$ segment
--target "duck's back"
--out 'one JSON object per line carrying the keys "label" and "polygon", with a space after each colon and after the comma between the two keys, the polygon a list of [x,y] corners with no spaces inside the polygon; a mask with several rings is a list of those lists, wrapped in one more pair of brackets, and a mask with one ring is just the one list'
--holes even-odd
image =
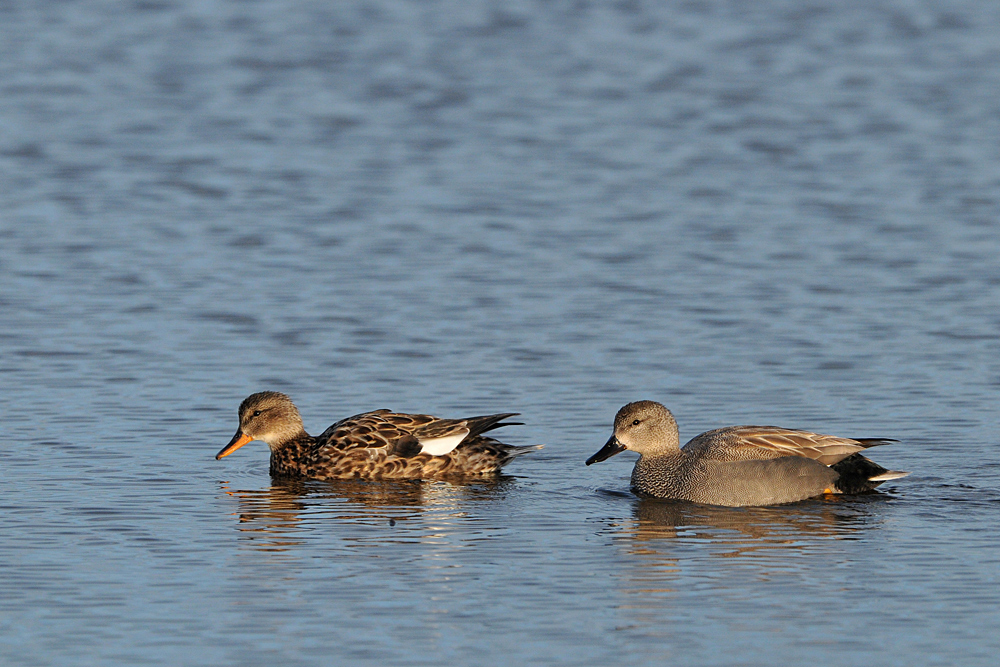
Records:
{"label": "duck's back", "polygon": [[338,455],[357,448],[365,449],[386,447],[423,426],[434,422],[435,418],[429,415],[395,413],[387,409],[381,409],[347,417],[333,424],[316,438],[319,451],[328,450],[327,455]]}
{"label": "duck's back", "polygon": [[827,467],[867,447],[872,443],[881,444],[882,440],[861,441],[847,438],[773,426],[732,426],[705,432],[695,437],[684,446],[683,452],[698,459],[725,462],[778,459],[785,457],[802,457],[815,460]]}

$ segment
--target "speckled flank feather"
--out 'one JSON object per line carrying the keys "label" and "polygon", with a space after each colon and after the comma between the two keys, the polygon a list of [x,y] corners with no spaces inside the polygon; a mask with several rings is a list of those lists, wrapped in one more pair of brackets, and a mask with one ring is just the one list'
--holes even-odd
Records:
{"label": "speckled flank feather", "polygon": [[499,472],[503,465],[518,456],[541,446],[515,447],[501,443],[494,439],[482,436],[466,440],[450,453],[439,456],[420,454],[410,457],[395,456],[388,446],[377,447],[350,446],[342,448],[336,444],[297,441],[272,452],[270,470],[274,476],[297,476],[318,479],[338,479],[351,478],[374,479],[439,478],[454,476],[485,475]]}
{"label": "speckled flank feather", "polygon": [[734,426],[701,433],[680,449],[676,422],[666,407],[651,401],[641,401],[624,406],[616,416],[614,434],[605,446],[587,461],[588,465],[627,449],[639,452],[640,458],[632,471],[631,486],[635,492],[656,497],[688,500],[701,503],[731,506],[764,505],[791,502],[830,493],[860,493],[872,490],[884,481],[905,476],[909,473],[887,470],[858,453],[870,447],[895,442],[887,439],[851,439],[771,426]]}
{"label": "speckled flank feather", "polygon": [[[384,409],[352,416],[335,423],[317,437],[309,436],[304,430],[297,410],[287,396],[273,392],[263,392],[247,398],[240,407],[240,430],[234,440],[241,434],[265,440],[271,448],[270,473],[275,476],[320,479],[412,479],[494,474],[515,457],[542,446],[515,447],[481,434],[514,423],[503,421],[516,413],[508,413],[460,419],[442,419],[428,415],[395,413]],[[420,443],[459,436],[468,431],[457,447],[442,455],[420,453]],[[278,430],[287,436],[270,440],[265,435]],[[230,453],[224,449],[220,456]]]}

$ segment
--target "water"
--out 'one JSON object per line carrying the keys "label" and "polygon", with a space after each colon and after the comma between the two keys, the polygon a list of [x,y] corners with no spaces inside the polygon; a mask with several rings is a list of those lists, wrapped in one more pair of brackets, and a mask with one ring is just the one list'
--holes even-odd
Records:
{"label": "water", "polygon": [[[0,663],[15,665],[138,664],[534,664],[991,664],[999,648],[997,390],[1000,380],[1000,97],[1000,12],[994,3],[479,3],[166,2],[8,3],[0,6],[0,457]],[[902,441],[872,454],[885,467],[914,471],[879,495],[737,511],[641,500],[628,494],[629,455],[586,468],[582,461],[604,444],[617,407],[640,398],[660,399],[676,413],[684,439],[715,426],[757,422]],[[451,416],[518,410],[527,425],[503,430],[508,443],[545,445],[492,483],[271,484],[261,443],[217,463],[212,457],[234,432],[238,401],[262,388],[291,393],[314,434],[342,416],[381,407]]]}

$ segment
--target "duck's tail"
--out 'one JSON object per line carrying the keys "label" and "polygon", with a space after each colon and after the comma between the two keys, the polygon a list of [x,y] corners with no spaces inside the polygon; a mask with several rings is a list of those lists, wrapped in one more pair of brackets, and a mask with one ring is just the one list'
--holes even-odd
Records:
{"label": "duck's tail", "polygon": [[508,446],[509,448],[507,452],[508,460],[512,459],[532,451],[543,449],[545,445],[539,444],[534,445],[524,446]]}
{"label": "duck's tail", "polygon": [[879,483],[908,476],[911,472],[903,471],[893,471],[889,470],[884,473],[869,478],[869,481],[874,482],[879,482]]}
{"label": "duck's tail", "polygon": [[542,449],[545,445],[537,444],[539,445],[520,446],[504,445],[503,456],[501,466],[505,465],[514,459],[530,452]]}
{"label": "duck's tail", "polygon": [[838,491],[847,494],[857,494],[872,491],[883,482],[904,477],[910,473],[901,471],[891,471],[875,463],[858,452],[829,467],[840,475],[835,483]]}
{"label": "duck's tail", "polygon": [[499,414],[468,418],[467,420],[467,427],[470,431],[469,438],[506,426],[523,425],[523,422],[504,422],[503,420],[510,417],[516,416],[520,413],[504,413]]}
{"label": "duck's tail", "polygon": [[897,439],[876,437],[878,438],[855,438],[854,440],[862,444],[866,448],[867,448],[900,442]]}

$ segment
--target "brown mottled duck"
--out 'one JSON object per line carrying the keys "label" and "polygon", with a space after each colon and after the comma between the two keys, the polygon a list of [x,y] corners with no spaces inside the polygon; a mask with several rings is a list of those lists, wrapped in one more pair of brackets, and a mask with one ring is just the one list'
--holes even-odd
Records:
{"label": "brown mottled duck", "polygon": [[395,413],[385,409],[360,414],[338,421],[317,437],[307,435],[299,411],[286,394],[268,391],[252,394],[239,407],[239,428],[229,443],[215,457],[221,459],[253,440],[263,440],[271,448],[270,470],[271,476],[319,479],[409,479],[488,475],[496,473],[510,460],[542,446],[511,446],[482,434],[501,427],[519,423],[502,421],[517,414],[507,413],[457,419],[443,419],[428,415]]}

